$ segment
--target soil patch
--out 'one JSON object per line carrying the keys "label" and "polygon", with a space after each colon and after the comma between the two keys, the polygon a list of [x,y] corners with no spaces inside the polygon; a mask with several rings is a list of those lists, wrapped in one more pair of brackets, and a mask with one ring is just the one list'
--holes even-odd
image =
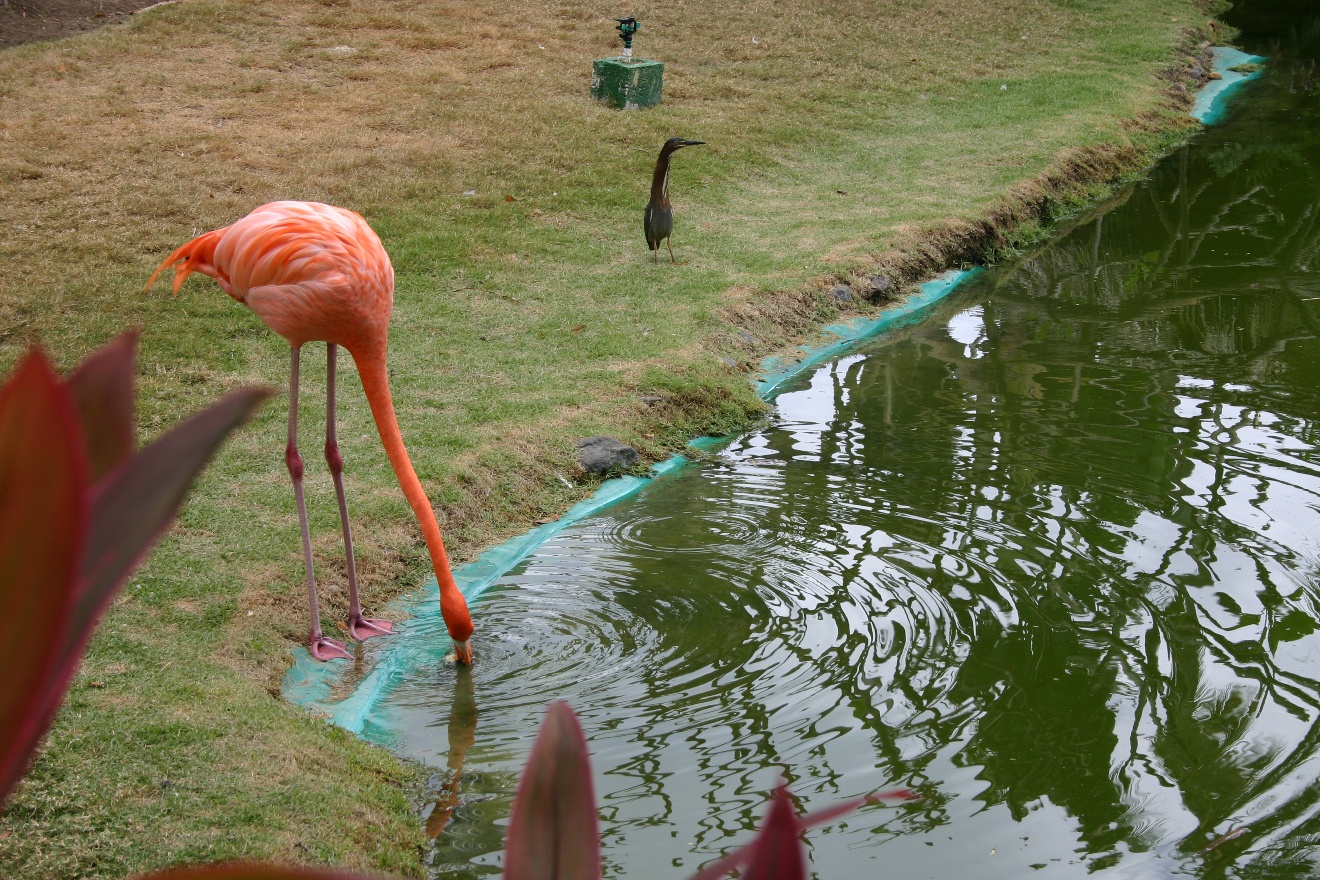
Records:
{"label": "soil patch", "polygon": [[0,0],[0,49],[31,42],[51,40],[78,34],[123,20],[130,15],[143,9],[157,4],[158,0]]}

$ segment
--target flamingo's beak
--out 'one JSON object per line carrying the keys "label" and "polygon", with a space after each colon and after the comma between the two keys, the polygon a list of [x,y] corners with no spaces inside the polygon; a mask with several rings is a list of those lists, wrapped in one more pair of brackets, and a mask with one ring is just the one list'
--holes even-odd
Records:
{"label": "flamingo's beak", "polygon": [[453,661],[459,665],[471,665],[473,662],[473,655],[470,643],[469,641],[459,642],[455,641],[454,646],[455,650],[452,656]]}

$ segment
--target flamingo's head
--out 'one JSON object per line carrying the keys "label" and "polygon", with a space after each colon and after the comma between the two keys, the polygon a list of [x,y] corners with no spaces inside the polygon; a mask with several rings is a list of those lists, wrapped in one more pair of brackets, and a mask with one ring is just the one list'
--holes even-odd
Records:
{"label": "flamingo's head", "polygon": [[470,641],[454,641],[454,647],[453,662],[459,665],[471,665],[473,662],[473,656]]}

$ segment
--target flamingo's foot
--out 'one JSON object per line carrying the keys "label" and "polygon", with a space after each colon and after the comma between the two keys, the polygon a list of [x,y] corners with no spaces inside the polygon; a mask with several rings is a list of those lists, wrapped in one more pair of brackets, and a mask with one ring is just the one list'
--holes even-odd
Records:
{"label": "flamingo's foot", "polygon": [[332,659],[352,659],[352,655],[346,650],[344,645],[334,640],[321,636],[312,638],[310,642],[310,653],[317,660],[322,662]]}
{"label": "flamingo's foot", "polygon": [[454,641],[454,652],[445,658],[447,662],[453,663],[459,665],[471,665],[473,662],[473,655],[470,642],[460,642]]}
{"label": "flamingo's foot", "polygon": [[393,625],[389,620],[366,618],[359,615],[356,619],[349,619],[349,634],[354,640],[362,641],[375,636],[390,634],[393,632]]}

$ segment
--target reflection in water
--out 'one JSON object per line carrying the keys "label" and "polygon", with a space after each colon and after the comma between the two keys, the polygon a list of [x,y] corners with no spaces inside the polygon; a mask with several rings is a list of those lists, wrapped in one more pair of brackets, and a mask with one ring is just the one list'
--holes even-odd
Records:
{"label": "reflection in water", "polygon": [[459,801],[464,763],[467,750],[475,743],[478,712],[471,670],[471,666],[457,665],[454,671],[454,689],[452,701],[449,707],[447,768],[449,775],[442,786],[440,795],[430,809],[425,821],[425,826],[428,837],[433,838],[439,836],[448,823]]}
{"label": "reflection in water", "polygon": [[[438,876],[495,874],[508,803],[546,701],[565,697],[579,711],[593,751],[610,877],[683,878],[753,829],[780,771],[808,809],[879,788],[907,786],[924,795],[920,803],[872,807],[809,836],[819,877],[899,875],[1018,878],[1032,868],[1056,876],[1309,877],[1320,837],[1320,469],[1316,427],[1320,409],[1320,114],[1315,75],[1320,19],[1302,2],[1240,12],[1249,50],[1271,55],[1271,67],[1230,119],[1039,253],[980,277],[921,323],[816,371],[778,397],[779,424],[735,441],[713,462],[683,472],[559,535],[503,581],[480,605],[486,652],[469,674],[424,669],[386,700],[392,747],[452,771],[453,784],[430,814]],[[476,692],[482,705],[481,738],[474,744]]]}

